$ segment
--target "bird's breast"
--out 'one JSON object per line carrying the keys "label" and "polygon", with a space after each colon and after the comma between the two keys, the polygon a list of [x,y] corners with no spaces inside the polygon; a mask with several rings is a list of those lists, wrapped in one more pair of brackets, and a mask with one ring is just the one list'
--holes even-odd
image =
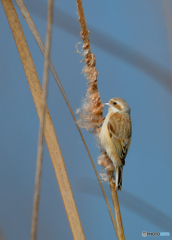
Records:
{"label": "bird's breast", "polygon": [[110,138],[110,133],[107,126],[108,125],[109,117],[107,116],[104,121],[102,126],[101,131],[99,135],[100,144],[102,148],[107,154],[114,164],[114,166],[118,165],[119,162],[120,164],[120,160],[116,150],[113,142],[111,136]]}

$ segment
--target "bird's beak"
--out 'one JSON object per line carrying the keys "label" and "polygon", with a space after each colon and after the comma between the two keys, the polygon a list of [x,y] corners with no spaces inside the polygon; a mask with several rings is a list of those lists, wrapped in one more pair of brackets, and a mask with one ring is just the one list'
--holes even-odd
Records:
{"label": "bird's beak", "polygon": [[108,103],[104,103],[104,105],[109,106],[111,105]]}

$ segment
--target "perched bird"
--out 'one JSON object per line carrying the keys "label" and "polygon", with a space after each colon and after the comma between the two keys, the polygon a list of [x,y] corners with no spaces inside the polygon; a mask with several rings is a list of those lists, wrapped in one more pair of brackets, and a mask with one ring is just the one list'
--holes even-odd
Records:
{"label": "perched bird", "polygon": [[102,148],[107,154],[108,156],[111,160],[112,161],[115,168],[116,176],[115,178],[116,190],[121,190],[122,186],[122,177],[123,167],[125,164],[125,159],[128,152],[131,140],[132,130],[131,120],[130,115],[130,108],[125,100],[122,99],[117,97],[118,98],[113,98],[108,101],[110,102],[103,104],[109,106],[108,114],[107,115],[104,120],[99,136],[100,144]]}

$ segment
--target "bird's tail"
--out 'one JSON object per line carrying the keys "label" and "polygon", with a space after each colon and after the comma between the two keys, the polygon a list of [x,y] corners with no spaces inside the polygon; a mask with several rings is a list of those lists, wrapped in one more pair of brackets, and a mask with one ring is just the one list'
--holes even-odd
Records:
{"label": "bird's tail", "polygon": [[117,166],[116,169],[116,177],[115,181],[116,187],[116,191],[119,191],[117,190],[121,191],[122,187],[122,180],[123,166]]}

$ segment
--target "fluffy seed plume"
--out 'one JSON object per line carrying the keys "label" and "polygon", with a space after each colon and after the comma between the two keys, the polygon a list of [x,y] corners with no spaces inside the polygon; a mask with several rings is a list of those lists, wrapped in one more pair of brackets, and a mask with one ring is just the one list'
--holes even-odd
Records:
{"label": "fluffy seed plume", "polygon": [[[98,73],[96,69],[96,60],[95,55],[89,52],[85,52],[85,59],[86,65],[83,69],[83,71],[82,71],[87,79],[88,86],[86,94],[86,98],[83,101],[81,108],[77,110],[78,115],[79,114],[80,118],[78,122],[81,127],[86,129],[86,130],[95,134],[99,132],[99,128],[97,127],[102,124],[103,120],[103,107],[104,107],[101,101],[97,86],[97,79]],[[84,45],[83,48],[84,50]]]}
{"label": "fluffy seed plume", "polygon": [[[80,5],[78,5],[79,20],[81,25],[81,37],[83,41],[82,54],[83,57],[84,55],[84,60],[86,64],[82,71],[84,74],[87,80],[88,87],[86,93],[86,97],[83,101],[81,106],[77,111],[78,116],[79,114],[79,118],[78,123],[81,128],[85,128],[88,131],[92,133],[97,138],[98,144],[99,142],[99,138],[98,138],[101,128],[102,123],[104,119],[103,114],[103,110],[104,106],[101,101],[99,91],[98,92],[97,80],[98,72],[96,68],[96,58],[94,54],[90,52],[92,51],[91,50],[89,38],[89,32],[87,28],[84,16],[82,9]],[[114,167],[112,162],[109,158],[105,152],[101,151],[100,155],[98,158],[98,164],[103,166],[107,174],[108,180],[112,176],[114,171]],[[78,49],[77,52],[79,52]]]}

